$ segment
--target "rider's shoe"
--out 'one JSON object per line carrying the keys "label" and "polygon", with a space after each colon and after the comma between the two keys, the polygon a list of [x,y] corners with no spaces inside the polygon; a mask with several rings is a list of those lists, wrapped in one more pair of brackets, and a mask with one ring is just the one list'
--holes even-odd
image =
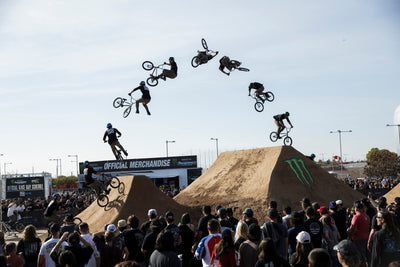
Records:
{"label": "rider's shoe", "polygon": [[110,195],[109,194],[111,190],[111,187],[110,189],[105,190],[106,195]]}
{"label": "rider's shoe", "polygon": [[146,113],[150,116],[152,114],[149,112]]}
{"label": "rider's shoe", "polygon": [[139,114],[139,110],[136,110],[136,113]]}
{"label": "rider's shoe", "polygon": [[164,76],[159,77],[164,80],[165,81],[166,81],[166,77]]}

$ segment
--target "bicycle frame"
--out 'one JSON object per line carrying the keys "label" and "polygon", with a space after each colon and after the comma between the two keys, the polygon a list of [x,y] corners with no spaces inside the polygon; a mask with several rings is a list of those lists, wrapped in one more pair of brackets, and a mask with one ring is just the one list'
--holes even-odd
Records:
{"label": "bicycle frame", "polygon": [[152,70],[152,74],[151,72],[150,76],[157,77],[160,71],[162,74],[162,70],[164,70],[164,65],[168,65],[166,64],[161,64],[157,66],[155,66]]}
{"label": "bicycle frame", "polygon": [[292,128],[290,127],[291,128],[284,126],[285,127],[284,130],[281,131],[280,136],[282,138],[289,136],[289,132],[290,132]]}

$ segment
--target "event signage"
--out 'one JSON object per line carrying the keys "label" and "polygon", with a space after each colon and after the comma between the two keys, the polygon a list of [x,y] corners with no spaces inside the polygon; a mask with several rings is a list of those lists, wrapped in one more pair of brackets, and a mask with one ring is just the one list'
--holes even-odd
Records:
{"label": "event signage", "polygon": [[[193,156],[182,156],[178,157],[158,158],[132,159],[125,160],[119,161],[91,161],[90,164],[97,172],[126,171],[146,170],[163,169],[189,168],[197,168],[197,156],[195,155]],[[82,174],[83,167],[81,162],[81,172]]]}
{"label": "event signage", "polygon": [[37,176],[33,177],[26,177],[6,178],[6,199],[15,198],[21,198],[44,197],[45,193],[44,180],[44,176]]}

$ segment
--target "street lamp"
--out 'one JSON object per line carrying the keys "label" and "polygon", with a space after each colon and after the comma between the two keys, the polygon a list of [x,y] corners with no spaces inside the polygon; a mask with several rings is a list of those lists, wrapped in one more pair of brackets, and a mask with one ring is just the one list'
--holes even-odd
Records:
{"label": "street lamp", "polygon": [[[58,170],[59,166],[58,162],[59,160],[61,164],[61,159],[49,159],[49,161],[56,161],[56,178],[58,178]],[[60,174],[61,172],[61,167],[60,169]]]}
{"label": "street lamp", "polygon": [[6,176],[6,165],[10,165],[13,163],[11,162],[7,163],[6,161],[4,164],[4,173]]}
{"label": "street lamp", "polygon": [[170,140],[166,140],[166,156],[168,159],[168,143],[175,143],[175,141],[174,140],[168,141]]}
{"label": "street lamp", "polygon": [[76,166],[77,174],[77,178],[79,174],[79,172],[78,159],[78,155],[68,155],[68,157],[75,157]]}
{"label": "street lamp", "polygon": [[399,139],[399,145],[400,143],[400,124],[396,124],[390,125],[392,124],[386,124],[386,126],[392,126],[396,127],[397,126],[398,127]]}
{"label": "street lamp", "polygon": [[218,151],[218,138],[210,138],[210,140],[212,140],[216,141],[216,146],[217,156],[217,158],[219,154]]}
{"label": "street lamp", "polygon": [[338,131],[330,131],[330,133],[338,133],[339,135],[340,150],[340,154],[341,168],[341,179],[342,177],[343,165],[342,150],[341,137],[341,133],[350,133],[353,131],[351,130],[346,131],[340,130],[336,130]]}

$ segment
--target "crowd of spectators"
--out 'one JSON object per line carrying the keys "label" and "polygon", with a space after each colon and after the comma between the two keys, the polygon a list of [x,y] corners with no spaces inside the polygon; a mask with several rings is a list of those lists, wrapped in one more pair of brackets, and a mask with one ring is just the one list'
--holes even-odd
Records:
{"label": "crowd of spectators", "polygon": [[357,179],[352,179],[346,178],[344,179],[344,183],[350,186],[351,188],[362,191],[368,191],[368,190],[372,191],[378,189],[387,189],[389,190],[395,187],[400,181],[400,179],[396,178],[375,178],[365,177],[367,178]]}
{"label": "crowd of spectators", "polygon": [[[399,266],[400,262],[400,198],[396,198],[395,203],[387,203],[385,197],[376,202],[368,198],[352,203],[344,203],[340,200],[333,200],[329,203],[312,203],[307,197],[301,200],[302,209],[297,211],[287,206],[279,211],[277,201],[270,201],[267,218],[259,218],[249,206],[242,211],[240,218],[235,218],[230,207],[215,206],[215,215],[210,206],[204,206],[202,211],[203,215],[198,222],[193,222],[188,212],[178,218],[170,211],[160,216],[155,208],[148,211],[148,221],[140,222],[137,216],[133,215],[118,221],[116,225],[110,224],[104,225],[104,232],[90,233],[90,225],[84,222],[76,225],[66,217],[64,225],[54,223],[49,226],[49,237],[43,242],[37,238],[35,226],[27,225],[21,241],[4,243],[4,234],[0,233],[1,252],[0,263],[8,262],[9,266],[168,266],[239,266],[243,267],[282,266],[372,266]],[[82,195],[64,196],[64,199],[76,204]]]}

